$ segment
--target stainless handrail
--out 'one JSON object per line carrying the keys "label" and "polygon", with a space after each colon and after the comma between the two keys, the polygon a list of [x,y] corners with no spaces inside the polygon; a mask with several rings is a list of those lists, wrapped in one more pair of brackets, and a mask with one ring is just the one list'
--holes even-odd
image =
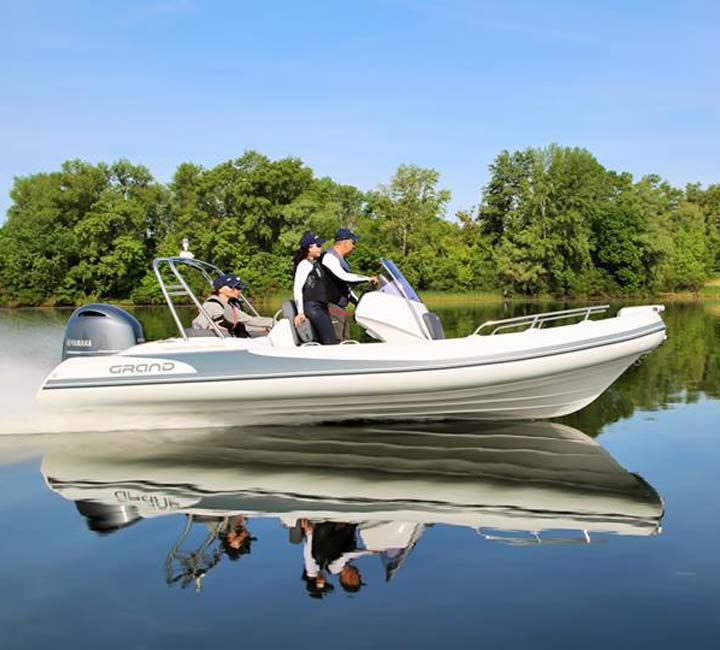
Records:
{"label": "stainless handrail", "polygon": [[[180,296],[185,295],[189,296],[195,305],[205,317],[217,335],[221,338],[226,338],[225,334],[217,325],[208,314],[175,265],[182,264],[198,270],[205,278],[212,288],[213,273],[217,276],[222,275],[222,271],[213,265],[202,261],[190,258],[172,257],[165,258],[154,258],[153,263],[153,269],[165,300],[168,305],[181,337],[187,341],[188,337],[176,310],[171,296]],[[172,290],[168,290],[160,270],[161,264],[167,264],[179,284],[170,286]]]}
{"label": "stainless handrail", "polygon": [[502,330],[517,327],[527,326],[527,329],[540,329],[544,323],[583,316],[583,320],[589,320],[590,316],[594,314],[602,313],[609,309],[609,305],[596,305],[579,308],[542,313],[491,321],[487,321],[478,327],[473,333],[473,335],[479,335],[482,329],[491,327],[495,327],[489,335],[493,335]]}
{"label": "stainless handrail", "polygon": [[486,529],[478,528],[474,531],[485,540],[520,546],[536,544],[541,545],[570,544],[593,544],[604,543],[604,540],[593,539],[587,529],[579,529],[576,531],[582,533],[581,537],[562,536],[550,537],[542,537],[543,533],[549,532],[543,530],[535,531],[527,531],[529,535],[524,537],[518,533],[522,531],[509,531],[485,532],[485,530],[490,531],[494,531],[497,529]]}
{"label": "stainless handrail", "polygon": [[[184,265],[199,271],[212,287],[214,278],[222,275],[223,271],[214,265],[204,261],[186,257],[168,257],[153,259],[153,270],[157,279],[164,298],[168,305],[181,337],[187,341],[188,337],[172,301],[172,296],[189,296],[198,309],[205,317],[216,334],[223,339],[229,337],[211,318],[178,269],[176,265]],[[166,285],[160,270],[161,264],[167,264],[179,284]],[[246,297],[241,295],[242,302],[247,305],[255,316],[260,316],[254,307]]]}

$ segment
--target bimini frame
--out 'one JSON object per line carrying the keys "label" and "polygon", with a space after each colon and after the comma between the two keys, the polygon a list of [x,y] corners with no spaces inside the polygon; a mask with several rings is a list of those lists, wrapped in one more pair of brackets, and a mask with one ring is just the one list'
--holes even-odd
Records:
{"label": "bimini frame", "polygon": [[[205,317],[218,337],[223,338],[229,337],[228,333],[224,332],[211,318],[183,276],[178,267],[185,266],[200,272],[212,289],[214,279],[225,273],[220,268],[207,262],[188,257],[175,257],[157,258],[153,260],[153,270],[157,279],[164,298],[168,305],[181,337],[186,340],[189,338],[181,321],[173,301],[173,297],[188,296],[194,304]],[[170,270],[176,282],[172,284],[166,284],[162,274],[163,267]],[[245,296],[241,294],[240,298],[255,316],[260,316],[251,303]]]}

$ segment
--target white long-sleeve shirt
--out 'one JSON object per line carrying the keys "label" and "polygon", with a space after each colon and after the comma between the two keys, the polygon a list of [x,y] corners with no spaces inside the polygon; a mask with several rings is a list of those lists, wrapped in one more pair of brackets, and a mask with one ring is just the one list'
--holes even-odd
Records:
{"label": "white long-sleeve shirt", "polygon": [[293,292],[298,314],[304,314],[303,289],[307,279],[313,269],[313,263],[306,259],[305,259],[300,262],[296,268],[294,279]]}
{"label": "white long-sleeve shirt", "polygon": [[[308,577],[315,578],[321,569],[312,554],[313,533],[311,529],[306,535],[303,546],[303,555],[306,573]],[[339,574],[348,562],[356,558],[372,554],[372,551],[358,549],[343,554],[328,565],[328,569],[331,574],[335,575]]]}
{"label": "white long-sleeve shirt", "polygon": [[343,269],[339,259],[335,255],[328,253],[322,257],[322,264],[328,269],[339,279],[350,284],[353,284],[370,281],[370,277],[349,272]]}

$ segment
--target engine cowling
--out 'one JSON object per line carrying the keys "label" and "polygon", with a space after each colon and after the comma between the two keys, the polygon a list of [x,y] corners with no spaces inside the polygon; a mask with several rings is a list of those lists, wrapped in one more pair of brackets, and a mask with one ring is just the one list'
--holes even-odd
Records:
{"label": "engine cowling", "polygon": [[115,354],[136,344],[144,342],[143,325],[132,315],[119,307],[109,304],[97,303],[82,306],[74,311],[67,323],[63,342],[62,359],[77,357],[88,357]]}

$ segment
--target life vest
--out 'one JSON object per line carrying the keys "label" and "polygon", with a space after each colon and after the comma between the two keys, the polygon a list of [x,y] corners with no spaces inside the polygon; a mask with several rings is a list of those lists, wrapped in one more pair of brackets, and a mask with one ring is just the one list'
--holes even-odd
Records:
{"label": "life vest", "polygon": [[334,303],[342,307],[348,304],[351,288],[346,282],[338,278],[328,269],[321,263],[325,255],[332,255],[338,259],[342,268],[349,273],[351,272],[350,265],[344,257],[337,254],[331,248],[320,256],[317,265],[322,267],[327,303]]}
{"label": "life vest", "polygon": [[321,265],[319,261],[315,261],[311,271],[308,275],[302,290],[303,298],[303,302],[306,303],[311,301],[326,304],[329,302],[327,288],[327,278],[325,277],[328,273],[325,268]]}
{"label": "life vest", "polygon": [[321,569],[327,570],[330,564],[346,553],[358,550],[355,541],[357,524],[334,522],[322,522],[315,525],[313,529],[313,537],[311,549],[312,556]]}
{"label": "life vest", "polygon": [[244,338],[248,338],[249,334],[244,324],[238,321],[237,315],[238,309],[235,305],[228,303],[224,303],[219,297],[212,295],[205,301],[215,303],[221,306],[223,309],[222,315],[213,319],[216,324],[230,333],[232,337]]}

